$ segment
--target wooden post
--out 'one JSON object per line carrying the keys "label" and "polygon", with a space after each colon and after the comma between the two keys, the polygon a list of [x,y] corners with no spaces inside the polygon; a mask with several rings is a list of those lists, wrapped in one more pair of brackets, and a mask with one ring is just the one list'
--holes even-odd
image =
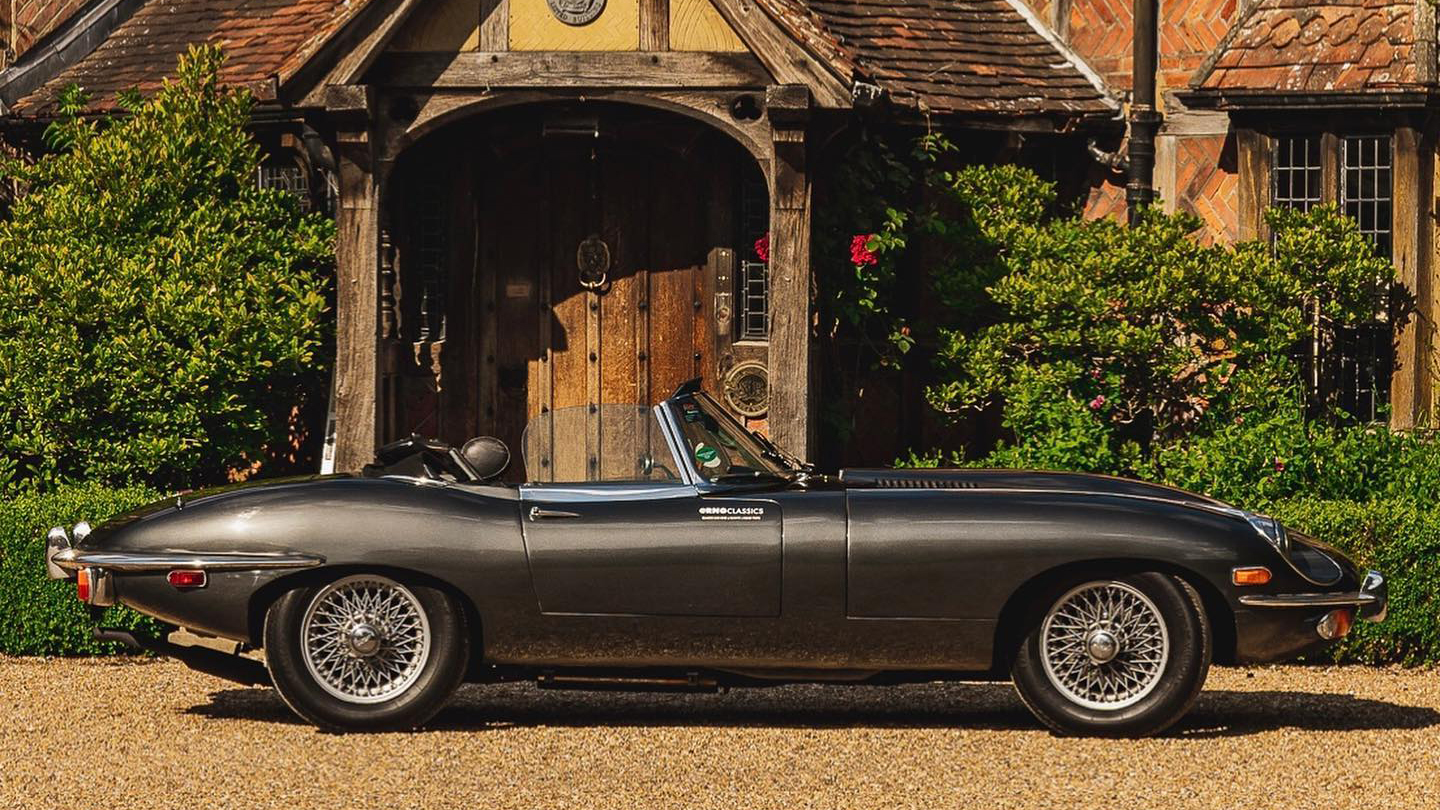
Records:
{"label": "wooden post", "polygon": [[379,253],[379,192],[370,126],[373,95],[363,86],[333,86],[326,89],[326,106],[337,126],[337,157],[339,181],[339,202],[336,251],[336,377],[334,409],[336,413],[336,471],[354,471],[372,460],[378,437]]}
{"label": "wooden post", "polygon": [[810,338],[812,314],[810,253],[811,183],[806,166],[806,125],[809,119],[810,97],[807,87],[796,85],[770,86],[766,96],[767,111],[773,130],[774,159],[771,175],[771,228],[769,370],[770,377],[768,419],[772,439],[783,448],[805,460],[811,458],[814,440],[815,406],[811,394],[814,373]]}
{"label": "wooden post", "polygon": [[1270,204],[1270,175],[1271,153],[1270,139],[1262,133],[1250,128],[1242,128],[1236,130],[1239,185],[1238,198],[1238,239],[1251,240],[1264,236],[1267,232],[1263,214]]}
{"label": "wooden post", "polygon": [[1431,259],[1430,221],[1433,145],[1415,126],[1398,126],[1394,135],[1392,253],[1398,281],[1416,300],[1417,312],[1395,335],[1396,356],[1391,386],[1391,428],[1404,430],[1425,424],[1428,418],[1430,381],[1430,349],[1433,312],[1429,312]]}

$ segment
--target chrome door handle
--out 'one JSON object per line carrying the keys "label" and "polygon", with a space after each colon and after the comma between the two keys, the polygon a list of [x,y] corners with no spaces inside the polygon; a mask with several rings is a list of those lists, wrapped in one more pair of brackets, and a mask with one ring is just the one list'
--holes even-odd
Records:
{"label": "chrome door handle", "polygon": [[579,513],[557,510],[543,509],[537,506],[532,506],[529,512],[529,517],[532,521],[544,518],[577,518],[581,516]]}

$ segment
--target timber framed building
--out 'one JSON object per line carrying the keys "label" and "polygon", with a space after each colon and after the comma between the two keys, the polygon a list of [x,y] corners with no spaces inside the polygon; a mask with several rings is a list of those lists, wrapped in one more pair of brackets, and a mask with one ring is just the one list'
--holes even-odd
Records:
{"label": "timber framed building", "polygon": [[[6,59],[0,89],[7,138],[33,138],[55,113],[58,93],[72,83],[89,91],[97,115],[112,111],[117,91],[154,89],[191,43],[216,42],[228,54],[224,79],[256,94],[255,132],[269,155],[256,181],[289,189],[338,218],[336,440],[338,469],[356,469],[385,441],[416,431],[454,441],[489,432],[515,445],[525,421],[546,412],[590,412],[553,438],[557,468],[563,446],[589,477],[603,471],[598,404],[650,404],[697,375],[733,409],[800,456],[814,456],[817,425],[815,295],[826,282],[812,270],[811,219],[828,204],[817,177],[858,125],[944,129],[977,161],[1050,162],[1097,217],[1123,215],[1126,191],[1113,159],[1125,134],[1125,92],[1132,84],[1132,0],[244,0],[11,0],[0,7]],[[1353,410],[1406,427],[1426,421],[1431,410],[1436,80],[1435,19],[1429,0],[1168,0],[1159,4],[1155,188],[1165,207],[1197,213],[1215,240],[1258,236],[1266,206],[1338,203],[1392,256],[1420,305],[1420,318],[1397,336],[1384,324],[1315,362],[1316,384],[1335,387]],[[770,250],[762,257],[752,246],[768,233]]]}

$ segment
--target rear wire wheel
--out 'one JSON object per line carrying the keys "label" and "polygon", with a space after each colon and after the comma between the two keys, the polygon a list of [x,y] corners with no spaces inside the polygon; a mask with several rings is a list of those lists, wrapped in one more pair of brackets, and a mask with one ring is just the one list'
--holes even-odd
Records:
{"label": "rear wire wheel", "polygon": [[1156,572],[1109,578],[1087,578],[1050,591],[1016,654],[1011,673],[1023,701],[1047,725],[1060,734],[1110,736],[1145,736],[1162,731],[1184,715],[1203,686],[1211,658],[1211,634],[1198,593],[1183,580]]}
{"label": "rear wire wheel", "polygon": [[464,611],[453,597],[441,590],[376,574],[355,574],[322,585],[295,589],[283,595],[267,612],[264,633],[266,660],[278,691],[296,713],[320,727],[336,731],[417,728],[441,709],[462,679],[468,663],[469,647]]}

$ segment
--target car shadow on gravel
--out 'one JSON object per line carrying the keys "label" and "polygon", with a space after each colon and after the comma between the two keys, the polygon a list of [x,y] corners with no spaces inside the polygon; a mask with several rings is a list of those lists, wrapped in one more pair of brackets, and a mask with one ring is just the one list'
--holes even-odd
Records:
{"label": "car shadow on gravel", "polygon": [[[426,728],[430,731],[475,731],[521,727],[626,727],[669,726],[787,728],[956,728],[1003,730],[1041,729],[1007,683],[917,684],[897,687],[798,685],[702,694],[554,691],[523,684],[466,686]],[[1428,707],[1410,706],[1342,694],[1277,691],[1208,690],[1167,737],[1204,738],[1246,735],[1281,729],[1319,731],[1418,729],[1440,726],[1440,712]],[[301,724],[272,689],[228,689],[211,693],[209,702],[187,708],[184,713],[210,718]]]}

